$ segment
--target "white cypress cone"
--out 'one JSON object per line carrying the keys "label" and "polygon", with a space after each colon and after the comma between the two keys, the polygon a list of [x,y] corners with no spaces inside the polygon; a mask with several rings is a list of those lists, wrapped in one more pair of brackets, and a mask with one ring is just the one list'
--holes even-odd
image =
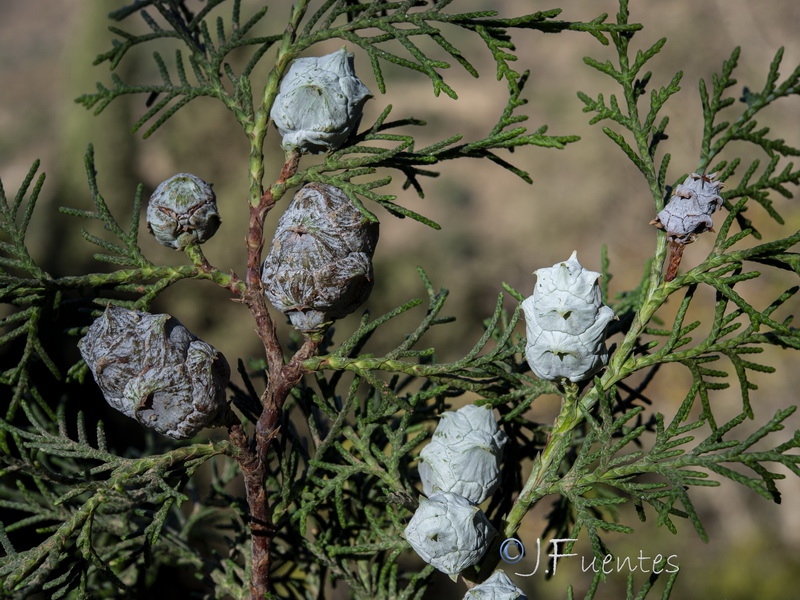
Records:
{"label": "white cypress cone", "polygon": [[600,273],[589,271],[581,266],[574,251],[569,260],[535,271],[537,279],[533,295],[523,301],[522,306],[526,321],[526,358],[536,377],[548,380],[568,379],[573,382],[585,380],[607,364],[608,352],[605,346],[606,331],[608,324],[615,316],[611,308],[602,304],[598,281]]}
{"label": "white cypress cone", "polygon": [[527,600],[527,596],[520,590],[502,570],[496,570],[491,576],[482,583],[469,590],[462,600]]}
{"label": "white cypress cone", "polygon": [[418,507],[405,529],[405,537],[412,547],[423,560],[448,575],[455,581],[459,573],[465,569],[478,563],[486,552],[496,532],[482,511],[463,497],[449,492],[438,492],[425,499],[421,499]]}
{"label": "white cypress cone", "polygon": [[360,121],[364,104],[373,95],[355,74],[353,56],[343,48],[338,51],[324,56],[299,58],[295,60],[281,82],[279,93],[276,97],[270,115],[282,136],[282,145],[284,149],[316,154],[338,150],[350,136]]}
{"label": "white cypress cone", "polygon": [[468,405],[456,411],[448,411],[442,414],[431,441],[420,453],[419,472],[425,494],[429,496],[438,491],[453,492],[478,505],[494,493],[500,482],[500,465],[507,436],[498,426],[491,407]]}

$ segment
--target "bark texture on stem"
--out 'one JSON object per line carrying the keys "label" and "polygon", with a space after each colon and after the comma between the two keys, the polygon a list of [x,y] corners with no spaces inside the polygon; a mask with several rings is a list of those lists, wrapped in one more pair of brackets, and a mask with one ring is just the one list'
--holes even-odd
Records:
{"label": "bark texture on stem", "polygon": [[272,520],[265,484],[271,443],[279,431],[282,408],[291,390],[303,376],[302,362],[316,353],[320,342],[309,339],[288,363],[284,363],[283,351],[276,334],[275,325],[269,313],[261,277],[261,258],[263,246],[263,224],[266,216],[282,194],[286,181],[296,173],[300,157],[298,153],[290,153],[276,183],[264,192],[258,204],[250,207],[250,227],[246,241],[248,256],[246,282],[246,290],[242,296],[243,303],[247,305],[256,323],[256,330],[264,346],[267,364],[267,387],[260,399],[263,408],[255,428],[254,436],[250,439],[240,425],[230,429],[231,440],[238,449],[237,460],[243,474],[250,517],[251,541],[251,569],[249,593],[251,600],[262,599],[270,596],[271,544],[277,529]]}
{"label": "bark texture on stem", "polygon": [[672,240],[669,244],[670,253],[669,256],[668,267],[664,278],[665,282],[671,282],[677,275],[678,271],[686,244]]}
{"label": "bark texture on stem", "polygon": [[254,438],[250,440],[240,425],[231,428],[230,438],[239,451],[237,460],[243,473],[250,516],[251,540],[251,565],[250,600],[268,598],[270,588],[271,544],[277,529],[271,517],[265,484],[270,447],[279,430],[282,408],[291,390],[300,380],[306,371],[302,366],[303,361],[314,355],[319,347],[320,340],[308,338],[304,344],[286,365],[282,366],[276,376],[270,377],[268,386],[261,399],[264,408],[256,425]]}

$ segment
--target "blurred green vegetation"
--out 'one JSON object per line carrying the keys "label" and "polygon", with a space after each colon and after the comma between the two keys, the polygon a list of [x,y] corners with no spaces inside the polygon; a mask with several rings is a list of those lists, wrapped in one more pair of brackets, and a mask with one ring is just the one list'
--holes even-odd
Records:
{"label": "blurred green vegetation", "polygon": [[[579,134],[583,140],[561,151],[532,148],[514,154],[513,160],[533,175],[531,187],[491,163],[463,162],[443,165],[440,177],[426,182],[426,198],[419,199],[398,180],[389,187],[411,208],[444,225],[440,232],[381,213],[382,229],[375,264],[376,286],[366,307],[376,315],[424,292],[414,267],[421,264],[435,285],[450,288],[449,312],[459,318],[428,339],[444,360],[461,356],[481,334],[480,322],[491,313],[503,280],[527,295],[532,289],[534,269],[565,259],[574,249],[585,267],[599,271],[601,244],[607,244],[613,275],[611,295],[635,286],[654,247],[655,229],[647,224],[654,214],[645,182],[597,127],[590,128],[575,91],[609,93],[608,82],[581,62],[586,54],[605,61],[611,51],[589,36],[573,33],[551,36],[524,32],[516,38],[521,69],[532,70],[526,93],[531,130],[546,123],[554,135]],[[123,2],[53,2],[49,0],[4,0],[0,5],[0,69],[0,174],[7,190],[14,190],[37,156],[48,174],[44,199],[31,226],[39,261],[55,274],[70,274],[107,268],[91,260],[91,250],[77,233],[86,223],[58,213],[56,206],[90,207],[82,159],[88,142],[95,145],[101,190],[112,209],[125,216],[138,182],[145,183],[147,196],[159,182],[177,172],[190,171],[215,184],[223,221],[221,231],[204,249],[211,263],[243,273],[246,222],[246,144],[232,117],[206,99],[193,102],[145,142],[127,130],[144,110],[144,98],[123,98],[97,118],[72,102],[75,97],[109,78],[106,68],[92,68],[92,58],[110,45],[105,14]],[[618,555],[635,557],[640,552],[678,556],[681,572],[674,597],[689,600],[708,598],[786,600],[800,581],[800,516],[796,510],[800,482],[790,478],[778,484],[788,501],[777,507],[728,482],[720,489],[697,489],[695,499],[712,540],[704,545],[688,525],[676,537],[656,526],[654,517],[639,526],[634,536],[610,540]],[[668,182],[695,169],[702,130],[697,80],[710,77],[737,44],[744,48],[737,76],[740,86],[760,87],[776,48],[786,45],[785,72],[800,62],[797,28],[800,24],[800,4],[795,0],[711,0],[704,2],[632,2],[632,18],[646,25],[635,41],[644,46],[665,35],[669,43],[655,61],[654,85],[663,85],[678,70],[684,70],[683,92],[666,106],[671,118],[666,146],[673,156]],[[495,81],[492,61],[477,51],[470,57],[484,74],[478,82],[455,66],[450,80],[462,99],[434,98],[427,79],[387,74],[388,91],[367,103],[364,122],[370,124],[389,102],[396,117],[413,116],[431,123],[418,144],[460,132],[473,139],[491,125],[504,105],[504,85]],[[226,353],[229,358],[258,356],[260,346],[246,310],[209,283],[183,283],[165,293],[154,309],[174,314],[194,332]],[[770,348],[768,363],[779,368],[776,376],[761,376],[752,399],[757,420],[798,399],[800,372],[791,358]],[[574,585],[579,598],[590,580],[577,563],[563,562],[553,582],[542,575],[514,579],[533,598],[562,598],[566,582]],[[688,383],[679,367],[664,367],[653,389],[654,409],[667,413],[682,399]],[[797,102],[774,105],[760,120],[796,146],[800,144]],[[529,0],[461,1],[465,9],[495,9],[506,15],[553,8],[551,4]],[[563,0],[564,18],[586,20],[617,9],[613,0]],[[526,519],[521,536],[530,549],[541,534],[547,499]],[[130,76],[147,82],[155,74],[150,58],[133,54],[122,66]],[[185,258],[158,245],[142,230],[142,248],[155,262],[183,262]],[[794,200],[775,199],[789,218],[785,231],[800,230],[800,213]],[[626,575],[612,574],[599,598],[622,598]],[[282,157],[277,135],[270,133],[268,177],[274,177]],[[684,262],[699,262],[712,242],[703,238],[685,251]],[[427,597],[450,597],[462,590],[443,577]],[[374,349],[388,347],[405,332],[399,328],[384,330]],[[532,410],[541,421],[551,421],[558,407],[543,401]],[[716,406],[737,408],[736,391],[715,394]],[[356,52],[356,64],[369,88],[377,92],[364,57]],[[778,228],[755,210],[752,216],[768,238]],[[278,2],[267,24],[280,22],[290,2]],[[337,324],[339,342],[351,331],[357,315]],[[769,298],[771,290],[761,283],[749,290],[753,299]],[[527,572],[532,565],[526,560],[505,572]],[[404,325],[410,330],[419,314],[412,311]],[[638,525],[634,514],[623,514],[627,524]],[[319,54],[337,49],[335,44],[319,47]],[[280,209],[271,214],[270,237]],[[243,12],[260,3],[244,0]]]}

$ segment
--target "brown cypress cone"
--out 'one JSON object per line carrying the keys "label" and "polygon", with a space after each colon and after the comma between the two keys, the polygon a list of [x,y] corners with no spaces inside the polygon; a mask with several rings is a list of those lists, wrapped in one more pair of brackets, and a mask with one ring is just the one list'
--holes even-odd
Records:
{"label": "brown cypress cone", "polygon": [[670,241],[678,241],[685,244],[694,241],[697,235],[706,231],[712,230],[713,224],[711,215],[722,206],[723,200],[718,193],[723,186],[723,182],[714,180],[717,174],[703,175],[693,173],[681,184],[677,185],[673,192],[673,196],[670,201],[651,223],[657,227],[665,230]]}
{"label": "brown cypress cone", "polygon": [[164,314],[152,314],[109,305],[104,313],[96,319],[78,345],[81,353],[109,405],[145,426],[178,440],[192,437],[204,428],[227,425],[231,415],[226,399],[226,388],[230,374],[229,365],[221,353],[192,334],[174,317]]}
{"label": "brown cypress cone", "polygon": [[330,184],[310,183],[300,189],[279,221],[269,254],[263,264],[262,277],[267,297],[274,306],[288,316],[293,326],[303,332],[321,331],[333,320],[344,317],[358,308],[369,296],[373,283],[372,258],[377,243],[379,226],[361,213],[342,190]]}
{"label": "brown cypress cone", "polygon": [[711,215],[722,206],[723,200],[719,193],[724,183],[715,179],[717,173],[706,175],[692,173],[683,183],[676,186],[669,202],[650,223],[666,232],[670,250],[670,256],[664,281],[670,282],[676,277],[685,246],[695,241],[698,235],[707,231],[713,231],[713,223]]}
{"label": "brown cypress cone", "polygon": [[216,203],[216,197],[211,185],[195,175],[188,173],[179,173],[162,182],[154,191],[149,201],[147,209],[147,220],[149,229],[159,243],[181,251],[192,244],[205,242],[213,236],[221,222]]}

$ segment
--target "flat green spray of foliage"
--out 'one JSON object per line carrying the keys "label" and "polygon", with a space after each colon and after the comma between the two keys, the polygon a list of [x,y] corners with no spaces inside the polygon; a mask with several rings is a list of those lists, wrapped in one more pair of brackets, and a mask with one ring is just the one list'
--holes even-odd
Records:
{"label": "flat green spray of foliage", "polygon": [[[248,598],[254,588],[250,531],[255,507],[239,490],[247,453],[262,442],[253,432],[263,416],[265,389],[290,366],[299,375],[285,391],[277,426],[270,432],[260,473],[269,544],[270,597],[319,599],[329,597],[331,579],[357,599],[423,599],[434,569],[416,560],[402,533],[420,498],[415,458],[449,400],[465,395],[498,410],[509,441],[503,468],[503,489],[485,510],[500,534],[480,565],[462,574],[468,585],[486,579],[498,562],[497,544],[514,533],[535,503],[556,498],[548,529],[568,538],[588,538],[597,558],[608,554],[604,532],[635,532],[617,518],[616,508],[630,502],[642,520],[653,519],[671,531],[685,533],[684,521],[705,540],[707,534],[691,500],[693,486],[715,486],[725,477],[779,503],[777,464],[800,476],[800,432],[781,444],[769,441],[796,408],[790,405],[742,436],[738,427],[753,417],[750,374],[775,370],[757,359],[765,346],[800,349],[800,333],[777,311],[798,292],[800,233],[765,241],[755,225],[766,216],[783,224],[771,198],[800,183],[800,173],[787,158],[799,154],[754,120],[763,108],[800,90],[800,67],[782,80],[780,50],[767,71],[763,90],[735,91],[738,48],[710,80],[699,85],[704,126],[695,164],[680,164],[679,171],[714,172],[727,184],[715,244],[706,259],[665,283],[666,235],[653,228],[653,256],[642,265],[641,285],[610,300],[608,262],[604,259],[604,299],[619,317],[611,332],[614,348],[607,367],[582,385],[535,379],[525,361],[519,309],[506,310],[523,296],[506,284],[473,347],[445,364],[422,342],[427,331],[453,321],[443,311],[448,295],[419,270],[422,294],[377,317],[367,312],[343,343],[333,344],[332,332],[314,341],[271,339],[280,355],[238,360],[244,387],[231,386],[230,398],[242,421],[245,443],[230,439],[176,443],[148,434],[145,448],[113,448],[102,424],[79,411],[80,385],[95,386],[84,363],[58,364],[53,349],[76,342],[108,303],[146,311],[163,290],[184,279],[210,280],[246,303],[252,281],[212,266],[195,246],[175,265],[154,265],[139,246],[140,185],[125,216],[112,215],[100,193],[91,148],[84,159],[93,206],[62,209],[88,223],[83,235],[111,270],[60,277],[42,270],[25,240],[45,178],[36,162],[13,197],[0,188],[0,294],[5,305],[0,342],[15,360],[0,376],[5,393],[0,411],[0,508],[7,517],[0,525],[0,591],[6,597],[144,598],[160,570],[176,567],[196,574],[200,598]],[[306,181],[338,185],[370,221],[374,202],[393,215],[439,226],[381,190],[397,174],[418,194],[438,163],[463,158],[489,160],[528,182],[522,147],[562,148],[578,138],[525,128],[524,87],[529,74],[514,70],[514,31],[590,35],[617,52],[615,61],[584,60],[620,86],[613,96],[578,92],[589,116],[641,172],[652,194],[654,216],[669,199],[666,102],[680,91],[680,72],[661,88],[646,67],[667,41],[639,50],[625,0],[614,20],[603,14],[588,23],[561,21],[559,9],[510,18],[487,11],[461,13],[455,1],[296,0],[280,29],[263,6],[250,14],[239,0],[137,0],[111,14],[116,42],[95,63],[110,67],[111,81],[77,100],[98,113],[120,96],[138,94],[145,108],[132,128],[147,137],[190,101],[203,96],[221,101],[241,127],[251,147],[240,174],[249,182],[249,203],[240,209],[257,211],[266,197],[274,204]],[[479,76],[453,38],[489,51],[509,95],[480,139],[465,140],[458,132],[420,149],[413,133],[425,123],[407,116],[392,120],[390,104],[342,148],[265,185],[265,161],[278,147],[265,141],[278,84],[293,60],[332,38],[366,53],[385,103],[395,90],[383,69],[391,63],[430,80],[433,93],[458,98],[445,76],[452,62]],[[663,415],[651,408],[646,387],[665,363],[680,363],[693,379],[677,412]],[[128,53],[150,48],[161,82],[150,86],[124,81],[113,71]],[[766,306],[753,306],[735,288],[769,270],[790,283]],[[733,385],[741,391],[741,414],[723,422],[714,413],[713,391]],[[386,322],[398,320],[408,329],[393,349],[376,357],[369,340]],[[532,421],[525,414],[538,397],[560,395],[561,411],[552,426]],[[628,583],[627,598],[645,598],[657,585],[668,598],[677,574]],[[714,289],[714,308],[701,322],[685,320],[699,288]],[[756,145],[765,156],[745,165],[731,143]],[[680,304],[675,319],[658,317],[669,299]],[[262,90],[250,87],[254,72],[269,72]],[[603,589],[601,572],[584,596],[588,599]],[[261,247],[256,243],[242,252],[258,260]],[[448,59],[427,55],[431,41]],[[125,25],[142,18],[148,30]]]}

